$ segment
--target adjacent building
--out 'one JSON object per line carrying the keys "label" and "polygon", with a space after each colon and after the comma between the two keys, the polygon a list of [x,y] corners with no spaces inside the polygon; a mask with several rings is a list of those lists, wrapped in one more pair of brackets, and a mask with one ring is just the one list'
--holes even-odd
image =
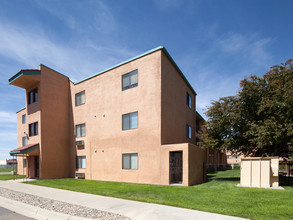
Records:
{"label": "adjacent building", "polygon": [[31,178],[53,178],[78,177],[96,180],[130,182],[168,185],[173,184],[192,185],[202,183],[205,179],[205,174],[207,159],[206,151],[196,146],[197,117],[196,108],[196,93],[167,51],[164,47],[159,47],[78,82],[74,83],[68,77],[40,63],[39,69],[23,69],[9,79],[9,84],[26,89],[26,107],[17,112],[17,126],[18,148],[10,152],[12,156],[17,156],[19,172],[27,174]]}

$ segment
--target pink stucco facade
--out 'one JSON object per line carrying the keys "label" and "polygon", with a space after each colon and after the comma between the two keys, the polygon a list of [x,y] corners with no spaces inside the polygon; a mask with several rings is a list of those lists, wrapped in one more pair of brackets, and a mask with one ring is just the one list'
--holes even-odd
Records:
{"label": "pink stucco facade", "polygon": [[[69,78],[41,64],[38,70],[22,70],[9,80],[11,84],[25,89],[27,96],[27,107],[17,113],[18,148],[22,147],[22,137],[26,135],[28,148],[14,152],[18,159],[18,168],[20,173],[26,173],[29,177],[50,178],[76,177],[76,173],[83,173],[86,179],[168,185],[174,183],[178,183],[186,186],[202,183],[205,179],[205,174],[207,159],[206,151],[196,146],[196,94],[165,48],[160,47],[109,69],[101,73],[77,83],[73,83]],[[136,82],[126,89],[124,79],[128,80],[128,74]],[[28,104],[32,91],[37,91],[37,101]],[[37,135],[31,135],[34,133],[32,124],[38,122],[38,130]],[[82,94],[82,104],[77,104],[77,94]],[[27,159],[27,168],[23,168],[23,158]],[[22,124],[22,117],[26,113],[26,123]]]}

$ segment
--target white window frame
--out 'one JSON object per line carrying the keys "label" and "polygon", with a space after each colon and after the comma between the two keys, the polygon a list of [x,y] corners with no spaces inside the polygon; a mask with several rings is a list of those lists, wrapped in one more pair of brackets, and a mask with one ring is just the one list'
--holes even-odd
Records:
{"label": "white window frame", "polygon": [[[124,130],[137,129],[138,127],[138,112],[134,112],[130,113],[124,114],[122,116],[122,130]],[[134,121],[135,119],[136,117],[136,122]]]}
{"label": "white window frame", "polygon": [[[139,86],[138,85],[138,71],[137,69],[135,70],[130,72],[123,75],[122,76],[122,91],[135,87]],[[125,85],[125,82],[127,82],[127,85]],[[134,82],[131,81],[134,79]]]}
{"label": "white window frame", "polygon": [[85,104],[85,90],[84,90],[80,92],[75,94],[75,106],[79,106]]}
{"label": "white window frame", "polygon": [[86,169],[86,156],[76,156],[76,169]]}
{"label": "white window frame", "polygon": [[138,170],[138,153],[126,153],[124,154],[123,152],[122,157],[122,169],[131,170]]}
{"label": "white window frame", "polygon": [[[75,128],[76,132],[76,137],[85,137],[86,135],[86,124],[84,123],[82,124],[80,124],[76,125],[76,130]],[[82,132],[84,128],[84,135]]]}

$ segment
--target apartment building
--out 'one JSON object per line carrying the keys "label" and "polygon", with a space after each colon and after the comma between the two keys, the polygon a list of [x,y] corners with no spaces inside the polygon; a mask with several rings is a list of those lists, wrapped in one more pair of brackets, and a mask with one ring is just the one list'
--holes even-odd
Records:
{"label": "apartment building", "polygon": [[9,79],[9,84],[26,89],[26,108],[17,112],[17,126],[18,148],[10,152],[12,156],[17,156],[19,173],[27,174],[29,178],[38,178],[45,179],[50,178],[81,177],[96,180],[130,182],[167,185],[172,184],[181,184],[187,186],[202,183],[205,179],[206,151],[196,146],[196,93],[167,51],[164,47],[159,47],[117,65],[78,82],[72,82],[68,77],[41,64],[38,69],[23,69]]}

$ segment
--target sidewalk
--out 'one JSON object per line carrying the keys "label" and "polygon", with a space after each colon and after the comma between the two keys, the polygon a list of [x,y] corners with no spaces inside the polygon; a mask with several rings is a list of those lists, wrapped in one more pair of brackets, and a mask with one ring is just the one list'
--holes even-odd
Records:
{"label": "sidewalk", "polygon": [[[119,214],[126,216],[134,220],[157,220],[166,219],[170,220],[174,219],[175,220],[182,219],[187,220],[196,219],[235,220],[240,218],[222,215],[187,209],[154,204],[133,201],[115,198],[70,191],[39,186],[20,183],[13,181],[0,181],[0,187],[12,190],[30,194],[46,198],[83,206]],[[0,202],[2,199],[4,197],[0,197]],[[18,204],[16,205],[19,206],[24,203]],[[27,213],[20,213],[24,215]],[[69,219],[76,219],[73,217]],[[2,206],[4,207],[9,209],[8,207]]]}

